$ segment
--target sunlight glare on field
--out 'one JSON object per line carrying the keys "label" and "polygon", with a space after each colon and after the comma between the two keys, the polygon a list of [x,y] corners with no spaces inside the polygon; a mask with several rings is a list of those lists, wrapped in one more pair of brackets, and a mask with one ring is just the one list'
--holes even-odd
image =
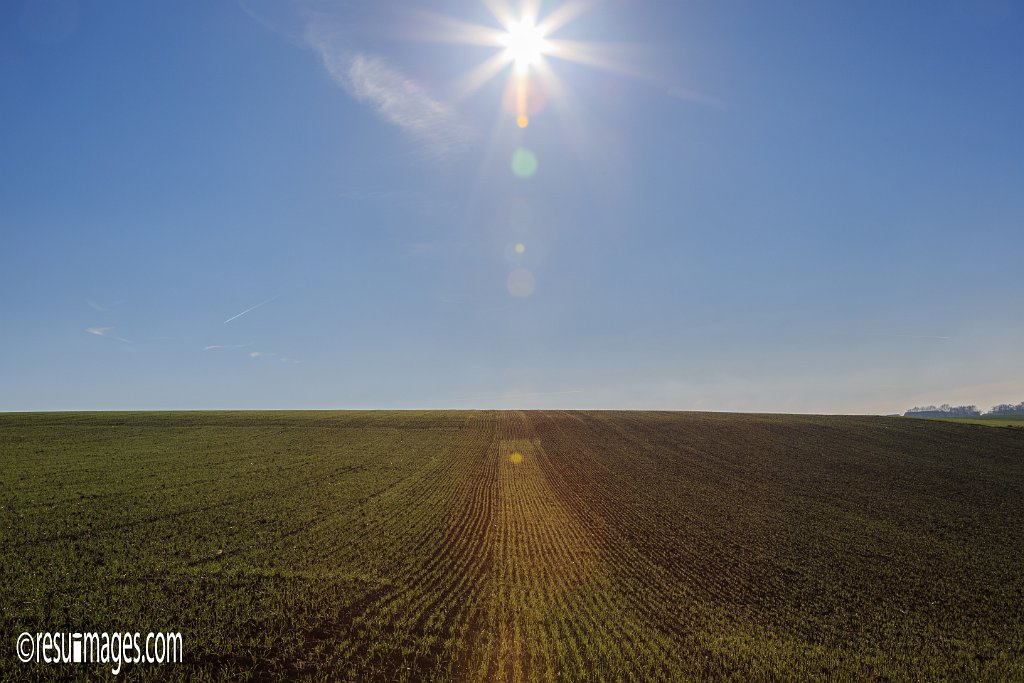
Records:
{"label": "sunlight glare on field", "polygon": [[523,461],[523,454],[517,451],[510,454],[510,462],[515,465],[520,465]]}

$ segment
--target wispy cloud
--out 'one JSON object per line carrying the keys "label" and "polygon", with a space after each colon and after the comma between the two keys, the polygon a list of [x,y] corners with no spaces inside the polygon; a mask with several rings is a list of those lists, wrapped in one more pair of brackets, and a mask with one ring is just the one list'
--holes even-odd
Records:
{"label": "wispy cloud", "polygon": [[257,304],[231,317],[224,321],[224,325],[225,324],[229,323],[277,299],[279,295],[278,295]]}
{"label": "wispy cloud", "polygon": [[102,305],[91,299],[86,301],[87,305],[95,311],[104,313],[111,312],[112,309],[122,304],[122,301],[110,302]]}
{"label": "wispy cloud", "polygon": [[236,344],[232,345],[218,344],[208,345],[203,347],[203,351],[229,350],[230,349],[244,348],[252,345],[250,344]]}
{"label": "wispy cloud", "polygon": [[110,334],[114,328],[110,327],[103,327],[95,326],[84,329],[87,333],[102,337],[106,337],[126,343],[132,343],[131,341],[122,337]]}
{"label": "wispy cloud", "polygon": [[671,86],[666,90],[669,97],[676,99],[699,104],[725,111],[729,108],[725,101],[710,95],[705,94],[698,91],[678,86]]}
{"label": "wispy cloud", "polygon": [[398,127],[415,139],[434,155],[441,157],[450,156],[463,148],[471,131],[460,122],[454,110],[449,104],[433,98],[416,82],[381,58],[359,52],[353,53],[339,48],[335,39],[321,27],[311,25],[306,32],[306,43],[318,53],[331,78],[355,99],[373,109],[381,118]]}
{"label": "wispy cloud", "polygon": [[280,360],[285,363],[290,364],[301,364],[302,362],[301,360],[290,358],[281,358]]}
{"label": "wispy cloud", "polygon": [[265,357],[278,355],[274,352],[266,352],[255,351],[248,353],[251,358]]}

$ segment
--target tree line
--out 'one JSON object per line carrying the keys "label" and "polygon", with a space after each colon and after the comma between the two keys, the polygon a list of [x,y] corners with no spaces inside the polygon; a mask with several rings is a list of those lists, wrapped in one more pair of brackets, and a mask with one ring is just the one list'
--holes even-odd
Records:
{"label": "tree line", "polygon": [[974,417],[984,415],[1013,415],[1024,414],[1024,401],[1016,404],[1000,404],[983,413],[974,405],[951,406],[947,404],[936,406],[932,405],[912,408],[903,414],[908,417]]}
{"label": "tree line", "polygon": [[995,406],[985,414],[996,415],[1015,415],[1024,414],[1024,401],[1016,404],[1000,404]]}

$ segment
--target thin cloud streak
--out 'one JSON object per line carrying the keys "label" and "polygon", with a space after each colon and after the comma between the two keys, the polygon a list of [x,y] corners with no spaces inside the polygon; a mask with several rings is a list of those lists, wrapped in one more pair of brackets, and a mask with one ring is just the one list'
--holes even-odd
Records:
{"label": "thin cloud streak", "polygon": [[306,32],[306,43],[318,53],[324,66],[334,81],[355,99],[373,109],[379,117],[403,130],[437,157],[449,157],[463,148],[470,133],[469,129],[459,121],[454,110],[449,104],[432,98],[416,82],[381,58],[359,52],[352,54],[340,51],[325,30],[311,25]]}
{"label": "thin cloud streak", "polygon": [[250,312],[259,308],[277,299],[281,295],[278,295],[266,300],[239,313],[229,318],[222,323],[225,324],[229,323],[245,315]]}
{"label": "thin cloud streak", "polygon": [[226,345],[220,344],[208,345],[202,348],[203,351],[226,350],[232,349],[244,348],[252,345],[251,343],[247,344]]}
{"label": "thin cloud streak", "polygon": [[105,313],[111,312],[116,307],[121,305],[123,301],[110,302],[105,305],[102,305],[93,300],[90,299],[85,301],[89,307],[98,312]]}
{"label": "thin cloud streak", "polygon": [[126,343],[132,343],[131,341],[122,337],[110,334],[109,333],[115,328],[109,327],[103,327],[95,326],[84,329],[84,331],[92,335],[114,339]]}

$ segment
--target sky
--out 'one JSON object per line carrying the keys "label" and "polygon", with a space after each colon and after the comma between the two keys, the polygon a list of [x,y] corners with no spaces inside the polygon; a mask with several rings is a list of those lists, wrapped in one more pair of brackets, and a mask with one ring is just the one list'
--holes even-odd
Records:
{"label": "sky", "polygon": [[858,3],[612,0],[545,2],[534,13],[551,27],[540,55],[508,64],[508,29],[532,10],[515,3],[435,0],[414,2],[10,0],[0,10],[0,410],[211,409],[597,408],[887,414],[930,403],[990,405],[1024,400],[1024,40],[1024,3],[997,0],[921,3]]}

